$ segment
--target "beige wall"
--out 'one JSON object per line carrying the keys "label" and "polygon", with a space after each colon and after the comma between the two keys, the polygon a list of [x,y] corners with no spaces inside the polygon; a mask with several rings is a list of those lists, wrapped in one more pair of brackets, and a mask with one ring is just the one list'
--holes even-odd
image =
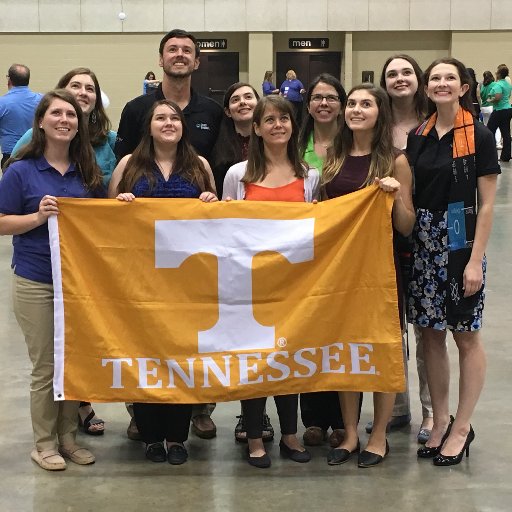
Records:
{"label": "beige wall", "polygon": [[[184,27],[195,32],[247,32],[310,31],[447,30],[499,30],[512,29],[512,9],[510,0],[313,0],[190,0],[0,0],[0,32],[161,32],[172,27]],[[123,9],[127,16],[124,21],[119,21],[118,14]]]}
{"label": "beige wall", "polygon": [[450,55],[451,33],[442,31],[434,32],[426,31],[422,32],[353,32],[353,85],[360,83],[362,71],[373,70],[375,75],[375,81],[379,82],[383,64],[389,56],[398,53],[404,53],[409,54],[417,60],[420,66],[424,69],[435,59]]}
{"label": "beige wall", "polygon": [[117,128],[121,111],[127,101],[142,93],[142,82],[147,71],[152,70],[160,77],[161,72],[158,66],[158,44],[162,36],[158,34],[32,34],[12,35],[0,34],[0,72],[5,73],[13,62],[25,63],[31,70],[30,88],[39,92],[45,92],[53,88],[61,76],[72,68],[83,66],[91,68],[97,75],[100,85],[110,98],[112,104],[107,111],[115,130]]}
{"label": "beige wall", "polygon": [[[101,87],[109,96],[111,104],[107,112],[116,131],[122,109],[127,102],[142,93],[142,82],[147,71],[154,71],[157,77],[161,77],[161,69],[158,65],[158,45],[163,34],[0,34],[0,72],[5,75],[10,65],[15,62],[26,64],[31,70],[30,88],[39,92],[45,92],[53,88],[61,76],[71,69],[80,66],[90,67],[96,74]],[[215,38],[228,38],[228,51],[238,51],[240,55],[240,79],[246,81],[248,77],[248,52],[247,33],[216,33]],[[212,38],[212,33],[196,33],[197,38]],[[259,90],[262,81],[253,85]],[[0,89],[0,95],[7,91],[6,84],[4,89]]]}
{"label": "beige wall", "polygon": [[[32,70],[31,89],[44,92],[54,87],[60,76],[74,67],[87,66],[95,71],[102,87],[111,99],[111,105],[108,112],[114,128],[117,128],[121,111],[125,103],[142,92],[142,81],[147,71],[151,70],[161,77],[161,71],[158,65],[158,45],[163,33],[129,34],[117,33],[103,34],[0,34],[0,72],[4,74],[14,61],[28,65]],[[394,53],[405,52],[415,57],[424,69],[436,58],[451,54],[475,69],[479,78],[484,70],[495,71],[497,64],[506,63],[512,68],[512,36],[511,31],[480,32],[418,31],[412,32],[352,32],[352,69],[341,73],[348,77],[352,70],[354,84],[360,83],[362,70],[374,70],[377,81],[383,64],[387,57]],[[238,51],[240,55],[240,80],[249,81],[259,92],[264,71],[275,66],[274,57],[276,51],[288,51],[288,38],[299,36],[318,37],[327,35],[330,39],[330,50],[345,51],[345,34],[341,32],[316,32],[264,33],[196,32],[197,36],[203,38],[228,38],[228,51]]]}
{"label": "beige wall", "polygon": [[482,80],[483,71],[490,70],[494,75],[498,65],[504,63],[512,70],[512,32],[502,32],[454,32],[452,35],[452,56],[462,61],[465,65],[474,69],[478,80]]}

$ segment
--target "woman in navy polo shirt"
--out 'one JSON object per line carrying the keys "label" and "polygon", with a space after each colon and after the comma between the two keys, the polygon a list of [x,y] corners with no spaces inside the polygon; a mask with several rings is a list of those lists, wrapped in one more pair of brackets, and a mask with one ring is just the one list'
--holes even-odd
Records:
{"label": "woman in navy polo shirt", "polygon": [[95,459],[91,453],[75,443],[79,402],[73,401],[54,402],[53,394],[53,333],[53,285],[47,219],[59,213],[57,196],[84,198],[102,195],[102,179],[87,132],[81,108],[73,96],[65,90],[54,90],[44,96],[35,113],[32,140],[12,159],[0,183],[0,235],[13,235],[14,254],[13,258],[14,278],[13,297],[15,314],[26,341],[32,365],[31,396],[31,415],[35,445],[30,457],[43,468],[49,470],[62,470],[67,468],[63,456],[78,464],[92,464]]}

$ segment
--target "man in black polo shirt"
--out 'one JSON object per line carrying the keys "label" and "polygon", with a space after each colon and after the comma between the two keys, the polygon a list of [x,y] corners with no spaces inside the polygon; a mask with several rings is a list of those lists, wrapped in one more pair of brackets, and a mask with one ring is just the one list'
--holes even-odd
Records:
{"label": "man in black polo shirt", "polygon": [[120,121],[115,148],[115,153],[118,161],[125,155],[132,153],[142,138],[142,131],[144,118],[154,102],[165,99],[175,102],[183,111],[188,131],[190,141],[200,155],[208,159],[216,141],[223,113],[222,107],[211,99],[196,93],[191,89],[191,75],[199,66],[199,47],[195,37],[191,34],[179,29],[174,29],[163,37],[160,43],[159,52],[159,64],[163,69],[163,80],[154,93],[137,97],[126,104],[123,110]]}
{"label": "man in black polo shirt", "polygon": [[[190,141],[199,154],[208,159],[216,141],[223,113],[222,107],[212,100],[196,93],[191,88],[191,75],[199,66],[199,47],[194,35],[179,29],[174,29],[162,38],[159,49],[159,64],[164,70],[163,80],[154,93],[140,96],[127,103],[122,111],[115,148],[115,153],[118,161],[124,156],[132,153],[141,140],[144,119],[154,102],[165,99],[175,102],[183,110]],[[201,438],[213,438],[216,434],[216,427],[210,416],[216,404],[201,404],[194,407],[192,417],[192,431]],[[133,417],[127,432],[129,439],[139,439],[139,434]],[[133,416],[132,409],[128,406],[129,412]]]}

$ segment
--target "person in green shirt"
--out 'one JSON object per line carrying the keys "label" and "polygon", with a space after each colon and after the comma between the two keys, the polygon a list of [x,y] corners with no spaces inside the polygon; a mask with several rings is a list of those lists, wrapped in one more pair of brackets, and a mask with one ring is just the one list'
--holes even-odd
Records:
{"label": "person in green shirt", "polygon": [[498,68],[496,77],[498,77],[489,94],[488,100],[493,106],[493,111],[489,119],[488,127],[494,135],[496,131],[499,128],[503,138],[503,147],[500,158],[501,161],[506,162],[510,161],[511,157],[511,139],[510,124],[512,117],[512,108],[510,102],[512,87],[506,79],[509,74],[509,70],[507,66],[503,66]]}
{"label": "person in green shirt", "polygon": [[304,159],[310,166],[316,168],[321,174],[324,160],[328,150],[332,145],[334,138],[338,131],[340,116],[346,100],[346,93],[340,81],[330,74],[322,73],[313,80],[309,86],[306,96],[307,115],[303,121],[299,137],[299,146]]}

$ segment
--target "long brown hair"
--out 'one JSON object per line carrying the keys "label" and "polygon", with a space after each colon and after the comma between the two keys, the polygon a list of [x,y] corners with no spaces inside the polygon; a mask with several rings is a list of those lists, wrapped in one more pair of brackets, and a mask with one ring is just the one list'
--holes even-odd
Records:
{"label": "long brown hair", "polygon": [[[392,129],[392,115],[387,93],[384,89],[369,83],[364,83],[351,89],[347,96],[347,103],[354,92],[360,90],[368,91],[374,98],[379,111],[373,133],[371,144],[371,159],[368,174],[361,188],[372,184],[376,177],[381,178],[393,175],[395,157],[396,153],[393,146]],[[345,122],[342,128],[334,140],[332,151],[329,152],[322,173],[322,185],[326,185],[340,172],[353,146],[353,132]],[[342,114],[345,115],[346,106]]]}
{"label": "long brown hair", "polygon": [[183,176],[186,180],[195,185],[202,191],[208,191],[213,192],[209,176],[202,162],[189,141],[184,115],[178,105],[168,100],[161,100],[154,103],[147,114],[144,122],[142,139],[128,160],[122,177],[117,188],[117,193],[131,192],[137,181],[143,176],[147,179],[151,188],[157,182],[153,171],[155,163],[155,154],[153,138],[151,134],[151,123],[155,109],[162,104],[173,110],[180,118],[182,126],[182,136],[177,145],[176,157],[171,172]]}
{"label": "long brown hair", "polygon": [[[467,84],[469,87],[467,92],[463,96],[459,98],[459,105],[474,115],[475,113],[471,97],[471,89],[473,81],[467,69],[463,63],[455,58],[448,57],[438,59],[431,63],[424,73],[424,81],[427,86],[430,78],[430,75],[434,67],[440,64],[446,64],[454,66],[456,68],[462,85]],[[438,109],[433,101],[429,99],[428,102],[428,113],[429,115],[435,112]]]}
{"label": "long brown hair", "polygon": [[100,86],[96,76],[89,68],[83,67],[79,67],[71,70],[61,77],[57,84],[56,88],[63,89],[67,87],[73,77],[77,75],[86,75],[90,76],[94,84],[96,96],[95,106],[89,117],[88,128],[90,141],[93,147],[106,143],[108,134],[111,128],[111,123],[105,111],[102,100]]}
{"label": "long brown hair", "polygon": [[56,98],[71,104],[76,113],[78,121],[78,130],[76,135],[71,141],[69,148],[69,159],[74,164],[81,175],[84,185],[91,191],[99,190],[103,187],[102,175],[101,171],[96,162],[95,154],[89,140],[89,137],[82,110],[74,96],[68,91],[64,89],[56,89],[45,94],[41,100],[34,114],[33,131],[31,141],[20,149],[15,156],[10,159],[9,164],[15,161],[32,158],[38,158],[43,156],[46,146],[46,139],[44,130],[40,128],[40,123],[51,104]]}
{"label": "long brown hair", "polygon": [[260,126],[264,114],[267,107],[273,107],[282,114],[286,114],[290,117],[290,121],[292,125],[292,133],[287,145],[287,155],[295,172],[295,176],[299,178],[303,178],[307,177],[307,166],[302,161],[299,154],[298,143],[298,126],[295,120],[293,108],[291,103],[282,97],[274,95],[270,95],[260,99],[255,108],[253,118],[253,125],[250,138],[248,154],[248,161],[245,175],[241,181],[245,183],[256,183],[261,181],[267,176],[267,162],[265,154],[263,138],[258,136],[255,131],[255,125]]}
{"label": "long brown hair", "polygon": [[[386,91],[386,69],[391,62],[396,59],[401,59],[410,63],[414,71],[418,84],[417,90],[413,98],[414,106],[417,117],[420,121],[424,119],[427,108],[427,98],[425,93],[423,72],[415,59],[407,54],[395,54],[387,59],[382,69],[380,80],[380,86]],[[389,96],[390,106],[392,102],[392,98]]]}

